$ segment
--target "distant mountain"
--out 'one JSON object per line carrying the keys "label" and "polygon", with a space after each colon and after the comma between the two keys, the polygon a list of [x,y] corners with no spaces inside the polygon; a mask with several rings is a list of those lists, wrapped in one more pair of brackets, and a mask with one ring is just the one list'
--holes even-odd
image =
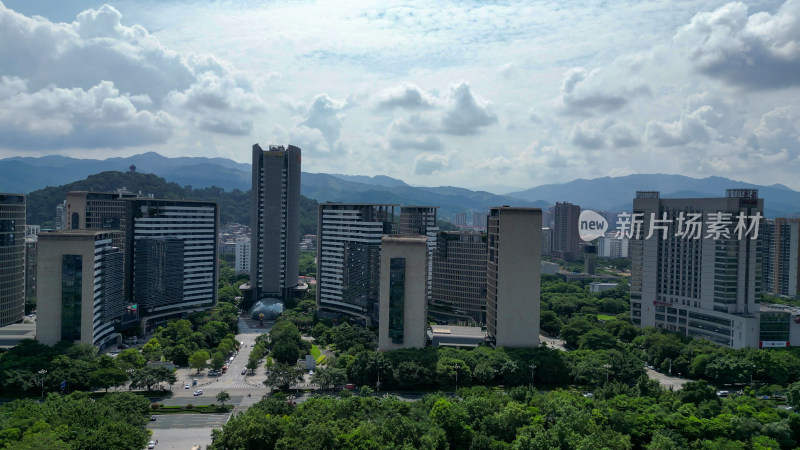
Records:
{"label": "distant mountain", "polygon": [[800,214],[800,193],[780,184],[762,186],[715,176],[699,179],[678,175],[656,174],[639,174],[619,177],[607,177],[592,179],[578,179],[564,184],[549,184],[526,190],[508,194],[509,196],[529,200],[543,200],[547,202],[568,201],[589,209],[616,211],[630,210],[636,191],[659,191],[662,198],[691,198],[724,196],[727,188],[754,188],[759,190],[759,196],[765,199],[765,216],[773,217]]}
{"label": "distant mountain", "polygon": [[370,177],[369,176],[357,175],[329,174],[334,177],[339,178],[343,180],[348,181],[366,184],[371,184],[379,186],[387,187],[410,186],[401,180],[392,178],[384,175],[378,175]]}

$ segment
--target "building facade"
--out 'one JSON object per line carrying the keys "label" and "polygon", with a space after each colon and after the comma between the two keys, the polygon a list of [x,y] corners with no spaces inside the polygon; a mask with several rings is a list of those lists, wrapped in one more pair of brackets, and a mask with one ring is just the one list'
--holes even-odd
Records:
{"label": "building facade", "polygon": [[436,246],[439,229],[437,225],[437,211],[438,207],[426,206],[401,206],[400,217],[398,229],[398,233],[404,235],[422,235],[427,237],[428,257],[428,279],[426,284],[427,296],[429,303],[431,298],[430,294],[432,287],[432,269],[433,253]]}
{"label": "building facade", "polygon": [[392,226],[395,204],[367,204],[321,203],[318,210],[317,283],[317,306],[323,311],[346,314],[364,319],[367,323],[374,323],[377,319],[379,293],[381,240],[384,234],[392,234]]}
{"label": "building facade", "polygon": [[250,267],[251,257],[250,259],[251,244],[250,239],[245,238],[241,238],[236,241],[235,254],[235,274],[250,273]]}
{"label": "building facade", "polygon": [[66,230],[61,232],[45,233],[39,236],[38,250],[39,254],[38,275],[38,299],[37,340],[50,346],[60,341],[88,344],[103,348],[118,341],[118,327],[126,304],[123,292],[123,256],[119,248],[113,246],[117,231]]}
{"label": "building facade", "polygon": [[282,146],[271,146],[265,151],[256,143],[252,149],[251,231],[251,243],[250,282],[254,300],[259,300],[266,297],[277,298],[287,298],[298,284],[299,266],[299,218],[301,163],[301,149],[290,144],[287,149]]}
{"label": "building facade", "polygon": [[380,254],[380,305],[379,336],[379,350],[384,351],[405,348],[422,348],[426,346],[427,338],[427,302],[428,254],[427,237],[422,235],[400,235],[396,236],[383,236]]}
{"label": "building facade", "polygon": [[580,247],[579,226],[580,206],[565,202],[557,202],[554,209],[554,222],[552,236],[552,252],[554,256],[569,261],[574,261],[578,259],[580,255]]}
{"label": "building facade", "polygon": [[800,292],[800,244],[800,218],[778,218],[774,220],[770,220],[762,222],[763,248],[763,269],[762,273],[763,291],[774,295],[796,297]]}
{"label": "building facade", "polygon": [[[761,240],[746,236],[740,240],[734,229],[737,224],[737,216],[753,217],[763,215],[763,200],[758,197],[757,189],[729,189],[724,198],[661,199],[658,192],[638,192],[633,204],[632,222],[641,220],[641,228],[638,234],[633,230],[630,241],[631,265],[631,316],[634,324],[643,327],[651,326],[675,331],[685,335],[708,340],[732,348],[753,347],[758,345],[758,316],[761,285]],[[716,233],[721,223],[719,219],[726,219],[731,222],[724,233]],[[691,217],[697,226],[688,226]],[[655,232],[650,235],[651,223]]]}
{"label": "building facade", "polygon": [[466,316],[476,323],[481,324],[485,322],[486,306],[486,277],[487,257],[486,234],[477,232],[460,231],[458,232],[441,232],[438,237],[436,249],[433,254],[431,300],[430,304],[432,308],[448,311],[457,316]]}
{"label": "building facade", "polygon": [[[219,206],[213,202],[155,199],[131,199],[127,201],[125,236],[126,249],[125,256],[125,287],[131,298],[132,303],[139,306],[138,313],[145,318],[143,329],[147,330],[156,318],[161,320],[190,311],[209,308],[216,304],[218,275],[217,264]],[[155,296],[150,289],[155,289]]]}
{"label": "building facade", "polygon": [[25,240],[26,224],[26,197],[21,194],[10,194],[0,193],[0,327],[21,321],[24,314],[25,292],[25,252],[26,244]]}
{"label": "building facade", "polygon": [[486,320],[487,330],[494,345],[498,347],[537,347],[539,343],[541,248],[542,211],[537,208],[494,207],[490,209],[487,224],[487,293]]}

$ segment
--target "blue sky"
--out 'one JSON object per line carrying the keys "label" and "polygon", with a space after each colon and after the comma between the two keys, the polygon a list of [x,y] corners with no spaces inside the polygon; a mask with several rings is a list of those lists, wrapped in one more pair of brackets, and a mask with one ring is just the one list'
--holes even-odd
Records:
{"label": "blue sky", "polygon": [[601,2],[366,2],[124,1],[120,3],[0,0],[0,157],[57,154],[95,159],[153,151],[168,155],[222,156],[246,163],[252,143],[294,144],[304,149],[304,171],[393,176],[417,185],[451,185],[475,188],[496,184],[523,188],[575,179],[643,173],[676,173],[698,177],[717,175],[763,184],[782,183],[799,190],[800,146],[800,1],[776,2],[675,1],[657,0]]}

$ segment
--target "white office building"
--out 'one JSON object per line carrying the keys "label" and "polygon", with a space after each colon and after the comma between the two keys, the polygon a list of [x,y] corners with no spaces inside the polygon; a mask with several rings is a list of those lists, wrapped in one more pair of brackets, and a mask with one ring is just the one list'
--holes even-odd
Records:
{"label": "white office building", "polygon": [[235,254],[235,274],[250,273],[250,259],[251,243],[249,238],[241,238],[236,241]]}

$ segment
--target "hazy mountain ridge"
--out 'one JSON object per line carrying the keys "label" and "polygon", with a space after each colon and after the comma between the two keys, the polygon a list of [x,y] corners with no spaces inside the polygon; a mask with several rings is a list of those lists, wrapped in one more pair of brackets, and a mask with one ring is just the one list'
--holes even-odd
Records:
{"label": "hazy mountain ridge", "polygon": [[[658,174],[638,174],[619,177],[606,177],[591,179],[578,179],[560,184],[549,184],[504,195],[449,186],[431,187],[412,186],[399,179],[383,175],[370,176],[315,173],[302,173],[302,194],[317,201],[358,202],[372,202],[439,206],[441,218],[451,219],[454,214],[466,210],[483,211],[492,206],[503,205],[545,207],[559,201],[568,201],[589,209],[613,211],[630,210],[636,190],[660,191],[663,198],[696,197],[718,197],[724,195],[727,188],[758,188],[761,197],[765,198],[765,212],[768,217],[800,214],[800,193],[780,184],[765,186],[714,176],[699,179],[680,175]],[[78,159],[57,155],[41,157],[15,157],[0,160],[0,192],[29,192],[49,186],[60,186],[106,171],[128,171],[130,165],[136,165],[138,172],[155,174],[183,187],[204,188],[215,186],[230,191],[249,191],[251,182],[250,165],[222,158],[188,157],[168,158],[153,152],[123,158],[117,157],[104,160]]]}

